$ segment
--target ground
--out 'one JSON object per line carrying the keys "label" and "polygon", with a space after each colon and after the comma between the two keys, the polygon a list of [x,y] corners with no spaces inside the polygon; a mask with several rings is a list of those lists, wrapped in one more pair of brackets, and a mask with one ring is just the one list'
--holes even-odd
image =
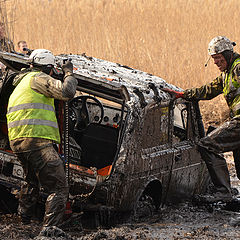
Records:
{"label": "ground", "polygon": [[[117,226],[111,229],[99,229],[94,231],[74,232],[67,232],[67,236],[63,234],[56,238],[38,237],[37,240],[61,239],[98,240],[102,239],[123,240],[144,239],[148,240],[153,239],[178,240],[183,239],[223,239],[230,240],[240,239],[240,227],[234,227],[230,225],[230,220],[240,214],[239,212],[228,211],[223,209],[221,205],[209,206],[197,206],[192,203],[185,203],[177,206],[166,206],[162,208],[150,218],[138,223],[128,223]],[[29,226],[23,226],[20,222],[19,217],[15,215],[2,215],[0,225],[0,239],[3,240],[7,239],[18,240],[23,240],[32,239],[38,235],[41,226],[38,222],[34,222]],[[232,186],[238,188],[239,182],[236,177],[232,155],[228,153],[226,155],[231,176]]]}

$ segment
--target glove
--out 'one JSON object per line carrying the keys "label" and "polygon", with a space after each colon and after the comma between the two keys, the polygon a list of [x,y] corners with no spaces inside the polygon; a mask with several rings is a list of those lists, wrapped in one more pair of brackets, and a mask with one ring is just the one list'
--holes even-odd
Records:
{"label": "glove", "polygon": [[71,61],[67,60],[66,63],[65,63],[61,66],[63,71],[65,75],[69,75],[68,76],[73,74],[73,65]]}
{"label": "glove", "polygon": [[164,89],[160,89],[162,90],[169,93],[174,99],[180,98],[184,98],[184,92],[175,91],[170,89],[162,88]]}

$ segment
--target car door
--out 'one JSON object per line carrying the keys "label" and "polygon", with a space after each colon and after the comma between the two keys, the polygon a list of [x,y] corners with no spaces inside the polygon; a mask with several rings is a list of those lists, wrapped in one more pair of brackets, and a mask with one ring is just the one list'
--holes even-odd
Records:
{"label": "car door", "polygon": [[174,156],[173,157],[171,179],[169,189],[168,198],[175,202],[175,200],[179,201],[179,198],[185,199],[190,198],[200,189],[201,184],[206,172],[206,167],[198,151],[197,145],[197,141],[200,137],[199,132],[197,121],[197,117],[194,106],[191,102],[176,101],[174,105],[172,110],[173,118],[173,122],[172,127],[173,127],[171,139]]}

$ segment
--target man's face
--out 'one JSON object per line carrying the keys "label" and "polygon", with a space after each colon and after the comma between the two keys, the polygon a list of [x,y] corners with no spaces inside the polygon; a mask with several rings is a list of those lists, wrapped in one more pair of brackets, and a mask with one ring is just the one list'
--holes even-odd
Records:
{"label": "man's face", "polygon": [[26,54],[27,54],[27,51],[24,51],[23,48],[27,48],[27,43],[26,42],[22,43],[22,41],[19,45],[19,52]]}
{"label": "man's face", "polygon": [[214,64],[216,64],[218,68],[221,72],[225,71],[227,68],[227,62],[221,53],[219,54],[212,55],[213,61],[214,59]]}

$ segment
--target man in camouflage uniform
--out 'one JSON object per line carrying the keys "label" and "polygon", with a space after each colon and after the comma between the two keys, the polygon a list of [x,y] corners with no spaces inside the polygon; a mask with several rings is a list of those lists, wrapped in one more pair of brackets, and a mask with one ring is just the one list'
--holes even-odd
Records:
{"label": "man in camouflage uniform", "polygon": [[240,179],[240,55],[232,50],[236,44],[223,36],[217,36],[210,41],[208,48],[208,53],[221,72],[220,76],[215,79],[211,82],[198,88],[188,89],[183,92],[178,92],[174,93],[176,98],[183,98],[187,100],[209,100],[223,93],[230,110],[230,120],[224,123],[199,141],[199,150],[206,163],[212,181],[217,191],[211,195],[202,196],[202,200],[207,202],[226,201],[232,200],[230,184],[230,179],[226,161],[222,155],[219,154],[230,151],[233,151],[235,166],[238,178]]}
{"label": "man in camouflage uniform", "polygon": [[73,76],[73,64],[68,60],[62,67],[64,74],[64,81],[62,82],[51,77],[55,62],[55,58],[51,52],[45,49],[38,49],[33,51],[29,58],[31,65],[30,69],[23,70],[15,78],[13,84],[16,86],[9,99],[7,116],[8,130],[8,134],[11,148],[17,156],[23,167],[26,178],[26,182],[21,189],[19,203],[19,212],[23,223],[28,224],[33,216],[35,207],[38,199],[40,186],[44,188],[45,192],[49,194],[46,201],[45,208],[45,214],[43,222],[43,227],[56,226],[60,226],[61,224],[66,202],[68,195],[68,185],[66,180],[63,162],[56,151],[53,143],[60,143],[60,136],[55,112],[54,99],[66,101],[74,97],[76,91],[77,81]]}

